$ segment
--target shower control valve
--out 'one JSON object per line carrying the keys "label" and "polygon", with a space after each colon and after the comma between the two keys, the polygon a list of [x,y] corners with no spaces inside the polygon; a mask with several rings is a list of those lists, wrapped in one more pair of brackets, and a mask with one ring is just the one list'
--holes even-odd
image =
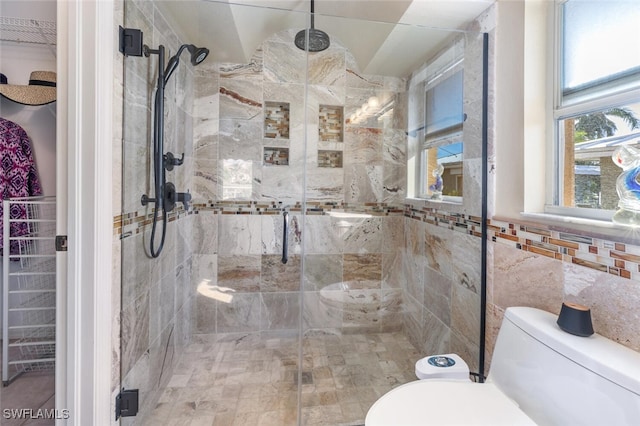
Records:
{"label": "shower control valve", "polygon": [[183,164],[184,160],[184,154],[183,152],[180,158],[176,158],[174,154],[170,152],[169,152],[163,156],[164,164],[165,169],[169,171],[173,170],[174,166],[179,166]]}

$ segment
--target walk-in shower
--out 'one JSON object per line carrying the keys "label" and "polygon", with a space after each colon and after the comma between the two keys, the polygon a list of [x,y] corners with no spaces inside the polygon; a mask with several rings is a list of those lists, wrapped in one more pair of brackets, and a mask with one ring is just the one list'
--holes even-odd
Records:
{"label": "walk-in shower", "polygon": [[[177,59],[157,71],[155,60],[124,57],[122,234],[120,372],[113,389],[140,389],[140,412],[134,419],[125,419],[123,425],[183,424],[306,426],[363,425],[368,408],[384,393],[415,378],[415,362],[428,354],[458,353],[473,371],[479,371],[481,275],[481,208],[483,33],[381,21],[408,14],[414,19],[429,2],[384,2],[385,15],[368,7],[367,20],[337,15],[359,10],[360,1],[316,1],[311,14],[308,0],[287,2],[294,10],[215,0],[185,1],[124,2],[124,27],[140,28],[155,46],[172,46],[172,55],[185,41],[212,49],[201,66],[179,66],[166,84]],[[140,206],[140,193],[152,195],[153,171],[136,169],[150,151],[151,133],[162,131],[150,109],[153,88],[166,86],[164,111],[165,153],[154,156],[179,190],[190,189],[190,210],[175,209],[167,215],[164,248],[156,259],[148,259],[148,239],[154,231],[149,207]],[[416,188],[430,185],[431,170],[444,163],[443,186],[460,190],[454,201],[418,199]],[[314,26],[327,35],[318,50],[311,46]],[[155,206],[170,207],[160,192]],[[157,188],[170,186],[159,173]],[[452,154],[447,144],[465,145]],[[198,49],[186,46],[196,63]],[[467,119],[456,121],[462,110]]]}
{"label": "walk-in shower", "polygon": [[[165,48],[162,44],[156,49],[151,49],[144,44],[144,54],[147,58],[152,54],[158,55],[159,59],[158,75],[153,112],[154,116],[153,123],[154,128],[153,135],[153,167],[155,196],[151,198],[144,194],[141,199],[143,207],[150,203],[155,203],[149,249],[150,254],[154,259],[159,256],[164,246],[167,222],[167,213],[173,210],[177,202],[182,202],[186,211],[192,196],[189,192],[177,192],[174,183],[166,181],[165,170],[170,171],[176,166],[181,166],[184,161],[184,152],[179,159],[171,152],[164,153],[164,90],[170,78],[178,66],[181,53],[186,48],[191,55],[191,64],[195,66],[204,61],[210,51],[206,48],[199,48],[191,44],[183,44],[174,56],[170,58],[166,68],[164,68],[165,58]],[[159,246],[155,246],[156,229],[159,211],[162,212],[162,228]]]}

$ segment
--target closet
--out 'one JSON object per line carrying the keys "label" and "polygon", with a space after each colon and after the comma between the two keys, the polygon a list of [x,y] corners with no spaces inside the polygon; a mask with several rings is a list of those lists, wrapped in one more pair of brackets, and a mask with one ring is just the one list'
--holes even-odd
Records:
{"label": "closet", "polygon": [[48,408],[54,399],[55,377],[56,271],[55,267],[56,157],[56,104],[55,100],[56,58],[56,0],[29,2],[3,0],[0,6],[0,71],[2,80],[0,86],[0,157],[2,161],[2,214],[1,266],[0,321],[2,325],[2,408]]}

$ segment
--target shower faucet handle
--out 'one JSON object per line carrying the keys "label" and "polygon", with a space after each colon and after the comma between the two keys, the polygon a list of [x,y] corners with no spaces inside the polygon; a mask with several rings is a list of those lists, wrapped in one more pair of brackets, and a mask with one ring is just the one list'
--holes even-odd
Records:
{"label": "shower faucet handle", "polygon": [[165,169],[169,171],[173,170],[174,166],[179,166],[183,164],[184,160],[184,154],[183,152],[180,158],[176,158],[174,154],[170,152],[169,152],[163,156],[164,164]]}

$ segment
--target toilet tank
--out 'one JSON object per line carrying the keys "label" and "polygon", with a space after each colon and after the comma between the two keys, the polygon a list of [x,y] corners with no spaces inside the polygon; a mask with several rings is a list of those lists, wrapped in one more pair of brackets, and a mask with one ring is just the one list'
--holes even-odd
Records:
{"label": "toilet tank", "polygon": [[519,405],[522,410],[537,423],[543,425],[638,425],[640,421],[640,353],[634,351],[597,334],[587,337],[578,337],[562,331],[556,324],[557,316],[539,309],[524,307],[513,307],[506,310],[496,343],[487,382],[492,382]]}

